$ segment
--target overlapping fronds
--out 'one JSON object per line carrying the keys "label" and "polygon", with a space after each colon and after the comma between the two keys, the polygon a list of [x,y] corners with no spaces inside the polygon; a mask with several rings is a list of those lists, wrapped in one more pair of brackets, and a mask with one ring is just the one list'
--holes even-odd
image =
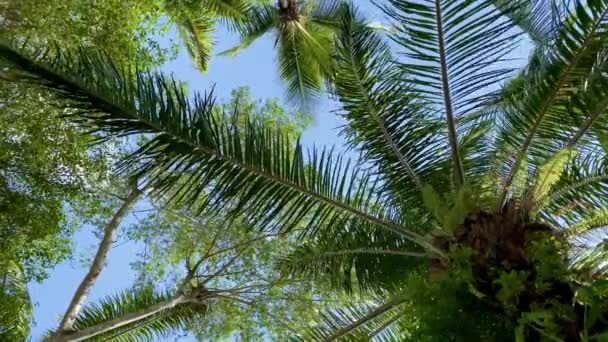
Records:
{"label": "overlapping fronds", "polygon": [[535,163],[551,157],[563,142],[558,140],[563,137],[564,122],[571,123],[572,112],[568,110],[573,94],[585,90],[586,82],[580,82],[593,70],[597,56],[602,50],[606,37],[604,33],[608,12],[608,1],[594,1],[588,5],[578,0],[570,11],[567,19],[559,30],[551,47],[535,55],[539,63],[533,67],[528,67],[524,75],[523,90],[514,93],[501,125],[502,129],[500,139],[513,156],[505,174],[505,190],[499,201],[504,200],[509,187],[523,159],[531,156]]}
{"label": "overlapping fronds", "polygon": [[255,6],[248,10],[248,19],[239,30],[241,37],[240,44],[221,53],[225,55],[234,55],[251,44],[266,33],[272,32],[276,34],[275,43],[278,53],[277,60],[280,77],[286,82],[287,92],[287,99],[293,104],[304,109],[309,109],[315,99],[323,89],[326,80],[331,74],[330,63],[339,16],[342,9],[342,1],[336,0],[310,1],[303,3],[295,2],[297,16],[282,16],[279,8],[275,5],[264,4]]}
{"label": "overlapping fronds", "polygon": [[536,45],[544,45],[551,41],[558,27],[562,24],[569,0],[493,0],[494,5],[499,9],[517,25]]}
{"label": "overlapping fronds", "polygon": [[220,21],[231,29],[236,30],[242,26],[247,18],[246,14],[251,6],[247,0],[205,0],[179,1],[169,0],[164,5],[165,9],[177,29],[178,35],[197,68],[203,72],[207,72],[209,60],[212,54],[212,49],[214,44],[212,34],[215,28],[216,21]]}
{"label": "overlapping fronds", "polygon": [[200,4],[199,7],[211,12],[217,17],[224,20],[227,20],[229,25],[232,23],[237,26],[249,19],[246,14],[251,6],[250,1],[246,0],[199,0]]}
{"label": "overlapping fronds", "polygon": [[278,49],[279,55],[278,59],[280,76],[286,82],[288,99],[295,104],[304,105],[313,101],[316,95],[322,90],[323,82],[322,64],[317,60],[315,50],[328,48],[327,41],[320,41],[320,37],[313,37],[309,31],[309,28],[304,26],[298,22],[286,22],[283,26],[278,34]]}
{"label": "overlapping fronds", "polygon": [[410,84],[431,104],[430,109],[438,112],[437,117],[446,118],[448,137],[453,166],[454,178],[457,185],[464,183],[464,171],[458,145],[455,118],[469,111],[488,99],[488,95],[495,91],[492,87],[511,73],[513,69],[499,67],[516,43],[516,33],[512,29],[513,24],[494,6],[487,1],[469,1],[459,2],[439,0],[426,0],[416,1],[392,0],[384,11],[393,19],[399,32],[392,37],[404,50],[405,61],[400,62],[401,70],[408,75]]}
{"label": "overlapping fronds", "polygon": [[[608,239],[604,238],[605,239],[591,246],[583,246],[573,251],[573,256],[570,262],[570,268],[576,270],[581,273],[598,278],[603,278],[605,279],[608,274]],[[608,229],[604,228],[603,235],[604,237],[608,236]]]}
{"label": "overlapping fronds", "polygon": [[247,20],[239,27],[240,41],[237,45],[220,53],[222,55],[235,56],[243,49],[247,48],[256,40],[265,34],[278,27],[279,23],[279,16],[276,8],[270,5],[262,5],[260,6],[252,6],[247,12]]}
{"label": "overlapping fronds", "polygon": [[206,72],[208,67],[208,63],[212,53],[213,43],[211,35],[214,29],[214,22],[212,18],[205,14],[198,14],[198,16],[194,16],[190,13],[184,12],[172,17],[177,27],[177,31],[188,52],[191,57],[194,64],[201,71]]}
{"label": "overlapping fronds", "polygon": [[[404,274],[412,271],[425,264],[429,261],[429,254],[405,239],[396,234],[374,230],[373,226],[362,224],[349,226],[342,231],[332,234],[318,233],[314,240],[299,246],[288,254],[279,258],[278,267],[285,275],[299,278],[325,280],[329,280],[334,288],[342,289],[348,292],[356,291],[374,291],[380,288],[389,289],[394,289],[402,285],[402,279],[393,277],[395,273]],[[421,221],[419,225],[420,230],[424,231],[424,225]]]}
{"label": "overlapping fronds", "polygon": [[608,172],[606,161],[600,157],[601,153],[599,148],[594,151],[579,155],[569,162],[560,180],[554,185],[548,196],[546,206],[541,213],[541,217],[556,226],[573,225],[592,216],[594,211],[608,208]]}
{"label": "overlapping fronds", "polygon": [[322,228],[339,230],[352,220],[361,220],[431,248],[425,238],[406,228],[405,218],[391,204],[391,199],[385,196],[377,180],[328,150],[310,150],[307,159],[299,142],[294,148],[287,137],[262,123],[251,121],[245,132],[240,132],[232,119],[214,116],[212,96],[194,96],[194,100],[188,100],[179,83],[160,74],[142,74],[132,77],[122,73],[105,59],[82,52],[75,56],[59,52],[49,59],[45,53],[35,57],[29,57],[7,46],[3,46],[0,53],[4,60],[10,63],[13,71],[27,73],[23,78],[51,89],[76,112],[68,117],[94,131],[117,135],[141,133],[156,133],[155,137],[128,158],[123,164],[123,169],[132,171],[159,195],[172,194],[171,200],[196,206],[200,209],[218,210],[229,209],[234,216],[240,215],[262,228],[267,227],[287,231],[304,219],[310,233]]}
{"label": "overlapping fronds", "polygon": [[351,9],[342,13],[341,29],[337,40],[335,64],[335,74],[333,80],[336,94],[343,107],[342,114],[348,123],[344,131],[351,144],[360,148],[369,163],[375,166],[385,175],[392,188],[405,202],[409,200],[419,200],[424,183],[438,180],[428,177],[431,170],[441,168],[446,156],[441,157],[446,142],[441,135],[442,127],[441,122],[435,120],[429,115],[428,110],[406,82],[407,75],[401,77],[395,72],[394,63],[389,47],[372,29],[362,24],[355,11]]}

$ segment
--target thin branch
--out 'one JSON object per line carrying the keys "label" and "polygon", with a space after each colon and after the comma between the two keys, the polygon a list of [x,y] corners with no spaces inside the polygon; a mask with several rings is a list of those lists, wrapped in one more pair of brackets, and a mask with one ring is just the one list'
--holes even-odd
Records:
{"label": "thin branch", "polygon": [[92,287],[96,281],[103,268],[108,253],[112,244],[113,238],[119,225],[142,193],[137,187],[136,181],[133,181],[132,188],[124,201],[105,228],[103,238],[99,245],[97,252],[88,272],[77,289],[70,303],[56,332],[57,337],[68,331],[73,330],[73,324]]}
{"label": "thin branch", "polygon": [[217,277],[226,269],[236,262],[241,255],[244,251],[244,250],[240,251],[236,254],[236,255],[223,265],[214,273],[210,275],[210,276],[203,280],[202,285],[209,283],[212,280]]}

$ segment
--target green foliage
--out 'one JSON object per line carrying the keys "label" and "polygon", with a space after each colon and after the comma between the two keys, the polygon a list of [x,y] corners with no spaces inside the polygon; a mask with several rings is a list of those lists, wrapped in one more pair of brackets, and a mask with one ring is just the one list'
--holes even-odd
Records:
{"label": "green foliage", "polygon": [[236,46],[223,52],[224,55],[234,55],[251,44],[256,40],[266,34],[274,31],[277,48],[277,60],[280,77],[286,82],[288,100],[292,103],[306,109],[323,89],[325,82],[331,78],[330,63],[332,54],[334,50],[334,41],[337,30],[337,18],[341,10],[342,1],[312,0],[308,1],[288,1],[295,16],[289,15],[282,12],[275,3],[254,5],[246,12],[247,19],[238,29],[241,36],[241,42]]}
{"label": "green foliage", "polygon": [[517,302],[519,296],[525,289],[525,284],[524,284],[528,277],[527,272],[523,271],[512,271],[508,272],[500,271],[498,277],[494,282],[500,287],[497,293],[497,299],[504,303],[507,308],[513,305],[512,303]]}
{"label": "green foliage", "polygon": [[488,308],[478,304],[478,299],[470,293],[465,283],[457,279],[438,282],[429,281],[423,274],[410,276],[407,281],[406,289],[409,300],[410,309],[399,323],[402,329],[407,333],[405,341],[469,341],[473,340],[496,341],[512,341],[511,328],[506,318]]}
{"label": "green foliage", "polygon": [[0,109],[0,125],[3,129],[0,134],[0,254],[3,260],[13,260],[22,266],[27,280],[34,278],[38,280],[45,278],[47,269],[51,267],[69,255],[70,247],[69,235],[79,217],[69,217],[64,210],[69,204],[78,207],[84,206],[87,195],[82,192],[90,179],[106,171],[105,157],[101,156],[102,148],[88,149],[90,139],[82,136],[80,131],[73,126],[49,116],[48,112],[54,110],[53,106],[36,104],[39,98],[45,98],[48,94],[25,87],[14,87],[2,81],[0,91],[7,104]]}
{"label": "green foliage", "polygon": [[26,281],[23,272],[20,267],[10,260],[4,259],[0,264],[0,303],[2,303],[2,310],[0,310],[0,339],[4,341],[16,341],[25,340],[29,334],[29,328],[33,307],[27,290]]}
{"label": "green foliage", "polygon": [[560,179],[564,171],[567,164],[573,156],[574,152],[571,149],[567,148],[558,152],[554,156],[539,167],[536,177],[536,183],[529,196],[530,205],[539,210],[543,207],[543,203],[547,200],[547,197],[553,187]]}
{"label": "green foliage", "polygon": [[[247,271],[220,284],[211,272],[213,286],[230,286],[240,280],[250,284],[254,266],[275,256],[266,251],[290,251],[279,263],[292,281],[324,275],[333,279],[315,284],[341,283],[360,296],[359,288],[391,289],[388,302],[380,300],[328,311],[311,338],[492,341],[511,340],[572,340],[602,336],[602,309],[589,309],[587,301],[574,303],[574,290],[606,275],[606,231],[600,213],[595,223],[584,221],[608,207],[608,175],[600,139],[608,124],[604,115],[608,106],[605,53],[608,0],[578,1],[551,9],[552,23],[539,27],[546,15],[537,1],[509,8],[501,1],[390,0],[384,10],[393,21],[392,44],[366,26],[351,5],[295,6],[292,0],[281,11],[271,6],[252,9],[250,24],[242,25],[243,46],[276,27],[281,75],[290,82],[289,91],[294,99],[310,98],[330,79],[332,93],[338,98],[347,127],[342,131],[363,160],[355,165],[328,149],[304,153],[299,141],[285,132],[293,129],[262,118],[238,119],[239,104],[215,106],[212,95],[187,96],[181,84],[163,75],[124,72],[108,58],[87,51],[73,52],[56,49],[17,49],[5,43],[0,52],[8,77],[47,88],[63,106],[78,109],[68,118],[96,132],[109,135],[151,134],[151,138],[121,164],[126,174],[142,177],[159,199],[178,206],[184,204],[238,226],[250,237],[256,228],[272,235],[298,231],[286,247],[271,238],[256,253],[212,259],[211,269],[233,266]],[[176,225],[166,243],[180,247],[171,260],[180,266],[203,254],[195,241],[209,242],[210,236],[197,235],[202,229],[185,229]],[[522,29],[537,42],[527,67],[514,74],[507,64],[509,52],[517,46]],[[227,242],[236,242],[229,229],[212,224]],[[264,312],[256,303],[240,302],[249,314]],[[218,307],[218,321],[235,315],[231,309]],[[238,326],[244,335],[258,337],[254,326]],[[427,263],[409,262],[414,253],[432,259]],[[237,326],[230,326],[213,337],[224,337]],[[262,277],[274,274],[270,265],[261,269]],[[281,313],[290,319],[299,312],[287,309]],[[284,286],[281,290],[301,291],[301,286]],[[395,297],[399,301],[393,312],[391,304]],[[579,298],[591,298],[581,289]]]}
{"label": "green foliage", "polygon": [[38,41],[59,42],[65,47],[89,46],[102,50],[117,60],[136,64],[143,69],[159,65],[172,56],[171,50],[159,46],[154,36],[161,33],[162,27],[156,24],[161,15],[159,1],[117,0],[102,1],[91,3],[75,0],[64,1],[60,4],[44,3],[33,0],[16,1],[2,0],[0,4],[0,12],[8,14],[0,29],[0,34],[4,37],[22,37]]}

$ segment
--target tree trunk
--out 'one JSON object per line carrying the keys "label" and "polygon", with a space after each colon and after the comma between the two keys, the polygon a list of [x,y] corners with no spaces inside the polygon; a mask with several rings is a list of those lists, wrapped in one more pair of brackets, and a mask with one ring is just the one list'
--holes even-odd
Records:
{"label": "tree trunk", "polygon": [[297,1],[295,0],[278,0],[278,5],[281,18],[285,21],[299,20],[298,19],[299,17]]}
{"label": "tree trunk", "polygon": [[175,307],[175,306],[189,302],[189,298],[183,295],[179,295],[164,302],[159,303],[139,311],[127,314],[122,317],[112,320],[71,333],[69,332],[58,336],[57,341],[69,342],[83,341],[107,332],[114,330],[132,323],[140,321],[158,313]]}
{"label": "tree trunk", "polygon": [[[140,196],[142,191],[137,188],[135,183],[127,197],[104,229],[104,235],[91,266],[88,272],[80,284],[71,301],[55,334],[54,335],[61,335],[67,331],[73,330],[73,323],[87,297],[91,289],[102,270],[109,250],[118,227],[123,219]],[[50,340],[53,341],[52,337]]]}

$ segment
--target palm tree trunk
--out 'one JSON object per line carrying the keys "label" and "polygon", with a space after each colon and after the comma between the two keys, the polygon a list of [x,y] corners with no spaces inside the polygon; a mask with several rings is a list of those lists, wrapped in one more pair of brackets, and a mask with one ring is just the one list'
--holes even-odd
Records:
{"label": "palm tree trunk", "polygon": [[278,0],[278,5],[280,14],[283,19],[289,21],[293,20],[297,20],[299,17],[298,7],[297,2],[296,0]]}
{"label": "palm tree trunk", "polygon": [[125,326],[145,319],[166,310],[171,309],[181,304],[187,303],[191,300],[183,295],[178,295],[168,300],[151,306],[136,312],[130,313],[118,318],[71,333],[65,334],[58,337],[57,341],[68,342],[84,341],[99,335]]}
{"label": "palm tree trunk", "polygon": [[56,332],[58,336],[68,331],[73,330],[73,323],[87,297],[91,289],[102,270],[109,250],[118,227],[123,219],[140,196],[142,191],[138,189],[136,184],[134,184],[129,194],[112,218],[109,223],[105,226],[103,239],[101,241],[92,264],[88,272],[80,284],[71,301]]}

